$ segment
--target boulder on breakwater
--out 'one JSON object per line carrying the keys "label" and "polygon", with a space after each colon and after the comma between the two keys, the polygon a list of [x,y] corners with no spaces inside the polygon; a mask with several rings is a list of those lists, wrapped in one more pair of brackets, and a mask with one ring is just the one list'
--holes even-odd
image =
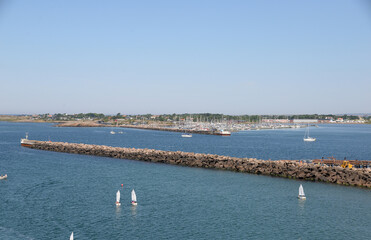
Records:
{"label": "boulder on breakwater", "polygon": [[33,141],[33,144],[27,147],[43,150],[80,154],[145,161],[157,163],[164,163],[185,166],[217,169],[234,171],[273,176],[312,181],[316,181],[371,188],[371,169],[367,168],[359,169],[346,169],[336,166],[323,166],[310,163],[301,163],[297,161],[281,160],[274,161],[266,160],[259,160],[255,158],[240,158],[209,154],[205,154],[175,151],[167,151],[148,149],[142,149],[113,147],[101,145],[95,145],[59,142]]}

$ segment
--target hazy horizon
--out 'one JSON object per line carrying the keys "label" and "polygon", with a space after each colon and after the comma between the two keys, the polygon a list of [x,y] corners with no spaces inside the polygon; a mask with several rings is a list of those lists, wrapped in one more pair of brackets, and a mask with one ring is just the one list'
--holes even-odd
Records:
{"label": "hazy horizon", "polygon": [[37,0],[33,1],[17,0],[12,1],[0,0],[0,112],[10,114],[73,113],[90,112],[110,114],[120,113],[133,114],[153,114],[197,112],[222,113],[228,115],[258,115],[329,114],[371,112],[369,93],[371,89],[371,5],[362,0],[350,1],[340,0],[296,2],[287,0],[279,1],[193,1],[99,1],[55,1]]}

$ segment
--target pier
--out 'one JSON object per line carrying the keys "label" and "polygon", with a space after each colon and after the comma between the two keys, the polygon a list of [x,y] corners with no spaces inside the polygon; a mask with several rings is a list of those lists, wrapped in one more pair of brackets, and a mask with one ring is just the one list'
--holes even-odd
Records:
{"label": "pier", "polygon": [[166,151],[150,149],[123,148],[100,145],[95,145],[74,143],[38,141],[34,140],[22,139],[21,144],[22,146],[41,150],[98,156],[116,158],[136,160],[157,163],[161,163],[192,167],[196,167],[225,170],[279,177],[302,180],[323,182],[362,187],[371,188],[371,168],[348,169],[337,166],[322,165],[311,163],[303,163],[299,161],[283,160],[278,160],[274,161],[268,160],[259,160],[255,158],[240,158],[210,154],[205,154],[175,151]]}

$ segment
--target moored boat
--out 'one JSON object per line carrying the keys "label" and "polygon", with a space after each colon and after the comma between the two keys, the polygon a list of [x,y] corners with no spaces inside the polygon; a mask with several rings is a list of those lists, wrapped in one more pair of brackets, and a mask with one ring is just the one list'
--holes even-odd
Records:
{"label": "moored boat", "polygon": [[28,137],[28,133],[26,133],[26,137],[21,139],[21,146],[28,147],[32,146],[34,143],[34,141],[33,140],[29,140]]}
{"label": "moored boat", "polygon": [[230,131],[220,130],[221,131],[217,131],[216,134],[217,135],[226,136],[230,136],[231,134],[231,132]]}
{"label": "moored boat", "polygon": [[0,180],[7,179],[7,174],[3,175],[5,176],[1,175],[0,177]]}

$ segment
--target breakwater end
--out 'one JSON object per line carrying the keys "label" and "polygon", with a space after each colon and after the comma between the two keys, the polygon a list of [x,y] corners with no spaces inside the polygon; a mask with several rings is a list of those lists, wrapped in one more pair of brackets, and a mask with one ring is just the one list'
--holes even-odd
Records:
{"label": "breakwater end", "polygon": [[158,163],[162,163],[193,167],[198,167],[233,171],[257,174],[303,180],[324,182],[371,188],[371,168],[353,169],[348,169],[335,166],[322,166],[318,164],[308,163],[300,163],[299,161],[283,160],[278,160],[274,161],[268,160],[259,160],[255,158],[240,158],[224,156],[212,154],[205,154],[175,151],[165,151],[159,150],[113,147],[101,145],[80,144],[76,143],[54,142],[27,140],[27,142],[23,142],[21,146],[42,150],[79,154],[107,157],[127,159],[144,161]]}

